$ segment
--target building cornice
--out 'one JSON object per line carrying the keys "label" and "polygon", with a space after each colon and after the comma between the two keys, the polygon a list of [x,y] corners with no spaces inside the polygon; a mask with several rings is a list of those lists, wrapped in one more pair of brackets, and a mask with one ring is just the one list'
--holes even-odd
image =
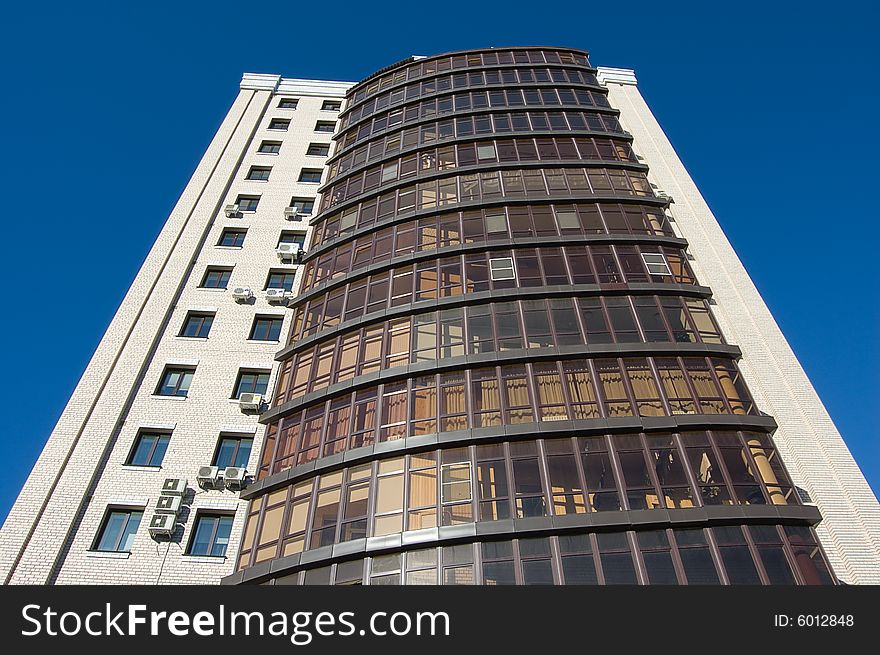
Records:
{"label": "building cornice", "polygon": [[634,70],[630,69],[603,67],[598,67],[596,77],[600,84],[607,86],[608,82],[624,85],[637,85],[637,81]]}
{"label": "building cornice", "polygon": [[257,90],[266,90],[281,94],[294,94],[304,96],[336,97],[343,98],[348,90],[355,84],[354,82],[284,78],[279,75],[252,73],[244,73],[240,85],[240,89]]}

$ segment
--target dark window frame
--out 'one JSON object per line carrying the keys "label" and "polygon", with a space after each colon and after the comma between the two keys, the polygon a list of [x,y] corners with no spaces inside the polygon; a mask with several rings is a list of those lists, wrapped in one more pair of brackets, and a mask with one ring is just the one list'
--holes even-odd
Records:
{"label": "dark window frame", "polygon": [[[216,316],[215,312],[188,311],[186,315],[178,336],[180,337],[194,339],[208,339],[210,332],[213,325],[213,321]],[[192,321],[200,321],[195,334],[186,334]],[[206,333],[201,334],[202,330]],[[207,319],[207,328],[205,328]]]}
{"label": "dark window frame", "polygon": [[[185,551],[187,555],[203,557],[218,557],[226,558],[229,545],[229,541],[232,537],[232,528],[234,521],[234,514],[220,510],[206,510],[197,512],[187,547]],[[210,537],[208,540],[209,552],[204,553],[196,552],[193,550],[196,545],[196,539],[202,520],[217,520],[211,529]],[[230,531],[227,541],[223,548],[223,552],[219,554],[213,554],[212,552],[217,545],[216,541],[219,529],[224,519],[229,519],[230,523],[229,527]]]}
{"label": "dark window frame", "polygon": [[[231,458],[231,462],[228,466],[245,468],[253,452],[254,434],[246,434],[220,433],[213,456],[211,460],[213,466],[218,466],[221,470],[226,468],[226,466],[220,466],[218,461],[224,441],[236,441],[235,447]],[[235,464],[241,451],[242,441],[249,441],[248,456],[243,464]]]}
{"label": "dark window frame", "polygon": [[[159,382],[153,395],[161,397],[173,397],[184,398],[188,397],[189,390],[196,368],[195,366],[171,365],[166,365],[160,378]],[[162,393],[162,390],[167,387],[166,380],[172,373],[183,373],[178,382],[174,386],[174,393]],[[186,379],[185,373],[190,373],[189,382],[183,393],[180,393],[182,380]]]}
{"label": "dark window frame", "polygon": [[[216,245],[217,247],[232,248],[242,248],[248,230],[245,228],[227,227],[222,230],[219,240]],[[225,241],[228,236],[234,236],[234,243],[225,243]],[[237,238],[240,236],[240,240]]]}
{"label": "dark window frame", "polygon": [[[205,270],[201,283],[199,284],[199,288],[206,289],[228,289],[229,282],[234,267],[220,266],[208,266]],[[213,285],[208,285],[209,277],[213,274],[220,274],[219,284]],[[224,272],[226,274],[225,279],[223,276]]]}
{"label": "dark window frame", "polygon": [[[243,393],[257,393],[265,397],[268,392],[268,384],[271,377],[271,370],[263,369],[240,368],[237,373],[231,399],[239,399]],[[252,389],[247,390],[241,389],[245,376],[256,376],[252,384]],[[263,376],[265,376],[265,383],[260,382]],[[263,390],[259,392],[261,386],[266,386]]]}
{"label": "dark window frame", "polygon": [[[90,550],[94,552],[114,553],[130,553],[131,550],[121,548],[123,541],[132,518],[135,514],[139,515],[137,525],[130,535],[133,541],[143,519],[145,508],[138,506],[114,505],[108,505]],[[105,533],[109,526],[109,522],[114,514],[128,514],[125,523],[116,538],[114,548],[100,548],[101,543],[104,539]]]}
{"label": "dark window frame", "polygon": [[[301,168],[297,181],[302,184],[320,184],[323,173],[322,169]],[[317,179],[313,178],[317,175]]]}
{"label": "dark window frame", "polygon": [[[146,429],[140,429],[137,434],[128,457],[125,461],[125,465],[129,466],[153,468],[160,468],[168,447],[172,433],[169,431]],[[146,463],[135,463],[134,458],[138,451],[142,442],[145,437],[157,437],[149,450]],[[161,456],[156,464],[152,460],[163,439],[165,440],[162,447]]]}
{"label": "dark window frame", "polygon": [[[281,339],[281,330],[283,326],[284,317],[279,315],[255,315],[248,338],[249,341],[272,342],[279,342]],[[257,338],[258,323],[267,323],[271,323],[271,325],[262,329],[266,332],[267,337],[271,337],[272,332],[276,329],[275,326],[277,323],[277,338]]]}

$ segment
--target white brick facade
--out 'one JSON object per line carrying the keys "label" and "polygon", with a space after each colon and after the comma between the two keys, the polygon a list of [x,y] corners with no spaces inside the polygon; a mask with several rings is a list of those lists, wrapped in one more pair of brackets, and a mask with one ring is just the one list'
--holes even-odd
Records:
{"label": "white brick facade", "polygon": [[838,577],[851,584],[880,584],[880,505],[781,331],[723,231],[638,90],[633,70],[599,68],[599,80],[608,87],[610,104],[621,111],[620,122],[634,136],[634,149],[650,168],[649,179],[675,200],[671,208],[676,231],[689,241],[689,252],[696,258],[691,264],[700,283],[712,288],[717,305],[713,309],[727,340],[741,347],[743,354],[740,367],[760,409],[774,417],[780,426],[773,437],[796,484],[808,492],[824,517],[816,529]]}
{"label": "white brick facade", "polygon": [[[12,584],[75,583],[84,584],[214,583],[231,572],[244,516],[236,492],[201,491],[194,480],[199,466],[210,464],[221,433],[254,434],[248,470],[255,471],[264,431],[254,414],[243,414],[231,395],[240,368],[271,370],[269,389],[274,387],[276,342],[248,340],[255,315],[283,315],[282,340],[289,328],[290,312],[281,305],[271,305],[261,296],[270,270],[299,268],[281,264],[275,252],[282,230],[305,232],[305,223],[284,220],[284,212],[292,197],[315,198],[318,185],[298,183],[301,168],[323,168],[325,157],[306,156],[309,143],[330,143],[330,134],[315,132],[317,120],[336,121],[337,112],[322,110],[324,99],[341,100],[349,83],[283,79],[275,75],[244,75],[239,94],[167,221],[83,375],[0,533],[0,579]],[[236,512],[226,559],[186,555],[197,511]],[[170,542],[151,540],[147,527],[164,478],[186,478],[192,490],[178,519],[181,525]],[[91,550],[106,512],[110,506],[143,507],[144,516],[129,553],[99,553]],[[143,427],[171,430],[169,447],[160,468],[125,466],[137,435]],[[197,366],[186,399],[153,396],[166,364],[181,363]],[[208,339],[177,337],[189,310],[216,313]],[[207,266],[233,267],[227,291],[199,288]],[[257,210],[227,219],[223,209],[241,194],[261,197]],[[242,248],[217,247],[224,227],[248,228]],[[234,286],[249,286],[257,297],[250,303],[236,303],[230,294]],[[252,165],[273,167],[268,182],[244,179]],[[262,140],[281,141],[278,155],[256,152]],[[267,129],[274,117],[291,120],[287,132]],[[280,98],[298,98],[297,109],[278,108]]]}

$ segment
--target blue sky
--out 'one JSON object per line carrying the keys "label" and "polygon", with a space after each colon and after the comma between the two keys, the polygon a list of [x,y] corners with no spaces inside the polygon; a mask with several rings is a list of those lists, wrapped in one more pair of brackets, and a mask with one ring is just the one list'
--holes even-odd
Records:
{"label": "blue sky", "polygon": [[530,7],[519,2],[367,3],[337,11],[332,3],[266,2],[255,3],[13,3],[4,10],[4,38],[0,43],[6,89],[0,111],[5,231],[0,276],[5,293],[0,342],[7,344],[0,390],[4,399],[0,431],[0,459],[6,466],[0,481],[0,518],[6,514],[139,266],[233,99],[242,72],[270,72],[292,77],[355,80],[407,56],[486,46],[546,44],[588,49],[594,65],[636,68],[641,89],[747,267],[876,492],[880,487],[880,446],[877,439],[878,347],[876,172],[870,163],[878,149],[875,14],[866,4],[762,2],[535,3]]}

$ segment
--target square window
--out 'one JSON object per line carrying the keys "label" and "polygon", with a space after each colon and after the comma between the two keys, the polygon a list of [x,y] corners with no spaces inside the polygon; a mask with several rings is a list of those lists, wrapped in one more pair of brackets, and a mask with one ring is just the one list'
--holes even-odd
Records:
{"label": "square window", "polygon": [[188,553],[194,555],[224,557],[229,541],[234,517],[230,515],[210,514],[199,514],[196,521]]}
{"label": "square window", "polygon": [[515,275],[512,258],[508,257],[503,258],[494,258],[489,260],[491,279],[494,280],[508,280],[515,279]]}
{"label": "square window", "polygon": [[336,121],[317,121],[315,128],[315,132],[329,133],[333,133],[336,128]]}
{"label": "square window", "polygon": [[190,312],[187,315],[179,335],[183,337],[198,338],[207,338],[211,329],[214,316],[214,313]]}
{"label": "square window", "polygon": [[642,258],[649,273],[653,275],[666,275],[668,276],[672,274],[666,259],[663,254],[657,253],[642,253]]}
{"label": "square window", "polygon": [[259,201],[259,196],[251,196],[239,195],[235,203],[238,204],[240,212],[252,212],[256,211]]}
{"label": "square window", "polygon": [[262,141],[258,149],[258,153],[269,154],[277,154],[280,152],[281,142],[279,141]]}
{"label": "square window", "polygon": [[302,169],[298,181],[301,183],[320,183],[322,175],[322,170],[318,169]]}
{"label": "square window", "polygon": [[296,109],[298,104],[298,99],[290,98],[283,98],[279,101],[278,108],[285,109]]}
{"label": "square window", "polygon": [[249,171],[246,178],[247,180],[256,181],[268,181],[272,167],[252,166]]}
{"label": "square window", "polygon": [[230,466],[234,467],[243,468],[247,466],[253,443],[253,437],[247,437],[228,435],[221,435],[213,461],[213,465],[222,470]]}
{"label": "square window", "polygon": [[290,206],[305,214],[312,214],[314,210],[315,198],[292,197],[291,199]]}
{"label": "square window", "polygon": [[276,288],[280,288],[288,291],[292,291],[295,278],[295,271],[270,271],[266,284],[265,289]]}
{"label": "square window", "polygon": [[167,396],[186,397],[194,374],[194,368],[172,367],[166,367],[160,383],[154,395]]}
{"label": "square window", "polygon": [[166,433],[146,432],[140,432],[138,435],[133,448],[125,464],[132,466],[143,466],[156,467],[161,466],[170,438],[170,434]]}
{"label": "square window", "polygon": [[335,100],[325,100],[322,105],[321,110],[324,111],[339,111],[341,108],[341,101]]}
{"label": "square window", "polygon": [[121,509],[110,509],[104,520],[94,550],[105,552],[129,552],[143,515],[143,510]]}
{"label": "square window", "polygon": [[225,228],[222,233],[220,239],[217,244],[218,246],[239,248],[242,247],[247,230],[239,228]]}
{"label": "square window", "polygon": [[201,288],[220,289],[226,289],[231,276],[232,268],[224,267],[208,267],[200,285]]}
{"label": "square window", "polygon": [[283,317],[279,316],[257,316],[253,323],[249,338],[250,340],[267,341],[279,341],[280,335],[283,322]]}
{"label": "square window", "polygon": [[265,395],[267,390],[270,373],[269,371],[251,371],[243,370],[239,372],[234,391],[233,398],[238,399],[242,393],[251,393]]}
{"label": "square window", "polygon": [[283,131],[287,131],[290,123],[290,119],[272,119],[269,124],[268,129],[273,130]]}

